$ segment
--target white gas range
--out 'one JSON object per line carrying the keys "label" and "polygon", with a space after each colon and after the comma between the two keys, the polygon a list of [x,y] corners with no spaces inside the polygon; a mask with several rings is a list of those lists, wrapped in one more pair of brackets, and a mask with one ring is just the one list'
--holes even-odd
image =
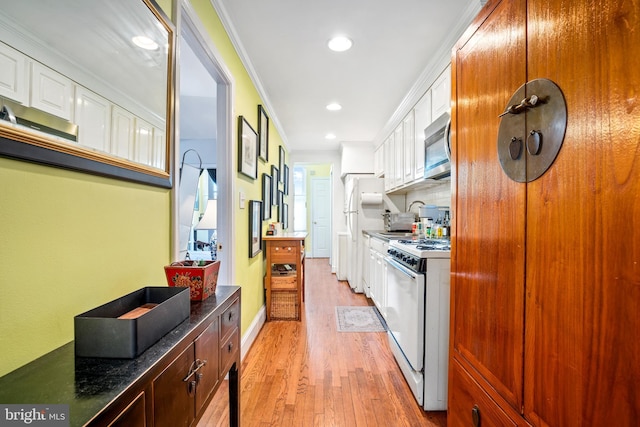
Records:
{"label": "white gas range", "polygon": [[387,322],[390,347],[418,403],[426,410],[447,410],[447,393],[449,318],[450,247],[449,240],[433,239],[390,240],[386,259],[387,269]]}

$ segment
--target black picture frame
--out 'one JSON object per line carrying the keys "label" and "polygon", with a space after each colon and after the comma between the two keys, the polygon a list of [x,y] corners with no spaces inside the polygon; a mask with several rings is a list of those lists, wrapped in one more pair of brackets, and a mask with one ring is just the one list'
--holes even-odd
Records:
{"label": "black picture frame", "polygon": [[243,116],[238,116],[238,171],[242,174],[252,179],[257,179],[257,175],[258,167],[257,163],[258,155],[258,135],[248,122]]}
{"label": "black picture frame", "polygon": [[285,158],[285,151],[283,147],[279,145],[279,170],[281,171],[278,182],[282,183],[283,181],[284,176]]}
{"label": "black picture frame", "polygon": [[283,203],[283,220],[282,218],[283,230],[289,229],[288,228],[288,205],[287,203]]}
{"label": "black picture frame", "polygon": [[285,164],[284,168],[283,179],[283,191],[285,195],[289,195],[289,169],[288,165]]}
{"label": "black picture frame", "polygon": [[279,176],[280,174],[278,168],[274,165],[271,166],[272,188],[272,205],[276,205],[278,204],[277,197],[278,188]]}
{"label": "black picture frame", "polygon": [[262,201],[250,200],[249,203],[249,258],[252,258],[259,254],[262,250]]}
{"label": "black picture frame", "polygon": [[258,124],[259,146],[259,158],[264,161],[268,161],[268,157],[269,129],[269,119],[267,114],[265,110],[262,105],[258,105]]}
{"label": "black picture frame", "polygon": [[271,212],[273,204],[272,199],[272,193],[273,189],[272,178],[269,174],[263,173],[262,178],[262,206],[263,210],[262,219],[267,220],[271,218]]}
{"label": "black picture frame", "polygon": [[284,194],[282,190],[278,190],[278,197],[277,195],[278,201],[277,199],[278,207],[278,222],[283,223],[284,219],[284,204],[285,206],[284,199]]}

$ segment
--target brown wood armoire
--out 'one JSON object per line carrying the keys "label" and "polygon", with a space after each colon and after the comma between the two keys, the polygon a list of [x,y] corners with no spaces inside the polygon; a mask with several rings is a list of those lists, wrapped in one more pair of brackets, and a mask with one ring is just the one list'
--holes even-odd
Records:
{"label": "brown wood armoire", "polygon": [[[640,423],[640,6],[639,0],[490,0],[454,49],[452,69],[452,203],[453,207],[452,244],[451,319],[448,422],[450,426],[634,426]],[[498,133],[502,115],[515,91],[525,83],[542,78],[555,82],[566,99],[567,124],[563,143],[553,164],[542,176],[529,182],[517,182],[505,175],[498,158]],[[526,139],[529,127],[513,137]]]}

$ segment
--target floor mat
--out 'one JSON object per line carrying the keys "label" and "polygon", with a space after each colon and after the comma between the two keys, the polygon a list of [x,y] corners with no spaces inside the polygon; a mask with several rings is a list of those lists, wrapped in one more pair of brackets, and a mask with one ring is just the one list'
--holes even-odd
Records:
{"label": "floor mat", "polygon": [[336,306],[336,312],[337,330],[340,332],[384,332],[386,328],[376,308],[372,306]]}

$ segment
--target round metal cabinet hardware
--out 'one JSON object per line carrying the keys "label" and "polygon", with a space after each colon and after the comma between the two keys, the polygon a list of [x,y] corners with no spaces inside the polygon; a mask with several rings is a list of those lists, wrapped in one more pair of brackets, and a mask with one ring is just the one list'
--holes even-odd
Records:
{"label": "round metal cabinet hardware", "polygon": [[[553,81],[546,79],[535,79],[521,86],[513,95],[507,104],[505,112],[501,117],[498,135],[498,157],[503,171],[513,180],[517,182],[531,182],[543,175],[555,161],[563,142],[566,130],[567,120],[567,108],[565,99],[561,90]],[[512,141],[514,137],[527,135],[524,156],[513,157],[514,148]]]}

